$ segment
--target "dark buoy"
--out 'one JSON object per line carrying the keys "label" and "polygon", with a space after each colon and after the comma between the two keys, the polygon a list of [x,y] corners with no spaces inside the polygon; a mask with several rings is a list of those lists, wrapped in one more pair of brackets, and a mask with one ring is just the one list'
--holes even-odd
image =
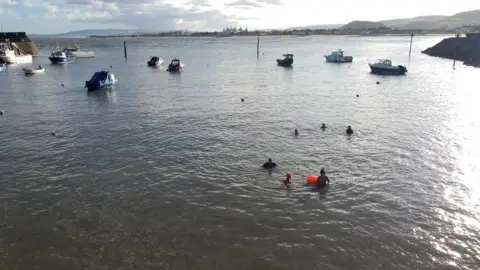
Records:
{"label": "dark buoy", "polygon": [[349,136],[350,135],[354,133],[353,128],[352,130],[351,126],[348,126],[346,132]]}
{"label": "dark buoy", "polygon": [[381,83],[379,82],[378,80],[376,83],[377,85]]}
{"label": "dark buoy", "polygon": [[244,98],[241,98],[241,102],[244,102]]}
{"label": "dark buoy", "polygon": [[294,130],[295,136],[296,136],[300,135],[299,134],[298,130],[295,128],[295,132]]}
{"label": "dark buoy", "polygon": [[356,96],[357,97],[359,97],[358,93]]}
{"label": "dark buoy", "polygon": [[61,86],[64,87],[64,84],[62,82]]}
{"label": "dark buoy", "polygon": [[4,111],[2,110],[0,110],[0,115],[4,115]]}
{"label": "dark buoy", "polygon": [[112,68],[112,65],[110,65],[110,68]]}
{"label": "dark buoy", "polygon": [[52,136],[55,136],[56,134],[54,130],[52,133]]}

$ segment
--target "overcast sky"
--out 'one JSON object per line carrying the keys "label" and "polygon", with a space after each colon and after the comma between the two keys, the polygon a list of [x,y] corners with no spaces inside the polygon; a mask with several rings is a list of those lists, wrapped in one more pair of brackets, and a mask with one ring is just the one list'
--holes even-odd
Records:
{"label": "overcast sky", "polygon": [[181,29],[198,30],[219,30],[227,26],[246,26],[251,29],[274,28],[281,28],[317,24],[328,24],[347,23],[353,20],[379,20],[412,17],[426,15],[452,15],[459,12],[480,9],[480,0],[402,0],[398,1],[376,0],[267,0],[127,0],[0,0],[0,21],[5,31],[25,31],[29,33],[57,33],[85,29],[110,28],[152,29],[163,30]]}

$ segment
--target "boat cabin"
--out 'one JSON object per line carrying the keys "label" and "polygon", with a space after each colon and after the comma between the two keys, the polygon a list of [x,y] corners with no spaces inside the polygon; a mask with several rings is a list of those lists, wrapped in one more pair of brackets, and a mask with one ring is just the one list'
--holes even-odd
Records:
{"label": "boat cabin", "polygon": [[376,61],[378,62],[376,63],[382,64],[386,66],[392,66],[392,64],[391,60],[384,59],[380,59]]}
{"label": "boat cabin", "polygon": [[284,58],[284,60],[288,60],[293,59],[293,56],[295,55],[291,54],[283,54]]}

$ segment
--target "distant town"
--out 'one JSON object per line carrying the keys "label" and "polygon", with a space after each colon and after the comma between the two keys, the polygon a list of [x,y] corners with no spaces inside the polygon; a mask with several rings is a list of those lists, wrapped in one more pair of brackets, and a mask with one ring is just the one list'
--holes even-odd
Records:
{"label": "distant town", "polygon": [[224,37],[247,36],[298,36],[321,35],[363,35],[367,36],[386,35],[408,35],[413,34],[417,35],[438,34],[466,33],[471,32],[480,32],[480,26],[476,25],[474,26],[465,26],[460,28],[452,29],[443,28],[426,30],[424,29],[395,29],[387,27],[369,28],[347,28],[343,27],[334,29],[304,29],[282,30],[258,30],[250,31],[246,28],[228,27],[221,30],[223,31],[203,32],[177,31],[140,33],[129,35],[90,35],[91,38],[116,37]]}

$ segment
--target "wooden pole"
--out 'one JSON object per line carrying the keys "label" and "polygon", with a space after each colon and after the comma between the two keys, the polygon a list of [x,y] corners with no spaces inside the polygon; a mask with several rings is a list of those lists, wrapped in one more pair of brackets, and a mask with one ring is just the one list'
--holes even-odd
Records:
{"label": "wooden pole", "polygon": [[259,59],[259,37],[257,37],[257,59]]}
{"label": "wooden pole", "polygon": [[409,57],[410,59],[412,47],[413,39],[414,34],[412,32],[411,37],[411,39],[409,53]]}
{"label": "wooden pole", "polygon": [[126,41],[124,41],[124,53],[126,59],[127,57],[127,50]]}
{"label": "wooden pole", "polygon": [[455,46],[454,53],[454,57],[453,68],[455,71],[456,58],[458,43],[458,39],[460,35],[458,32],[456,35]]}

